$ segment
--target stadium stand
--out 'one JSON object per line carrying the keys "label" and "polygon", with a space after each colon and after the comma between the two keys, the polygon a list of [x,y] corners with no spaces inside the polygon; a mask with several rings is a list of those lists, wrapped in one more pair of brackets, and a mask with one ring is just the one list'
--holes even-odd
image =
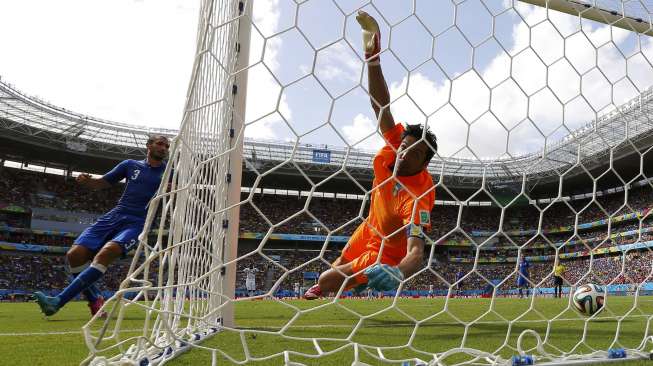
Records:
{"label": "stadium stand", "polygon": [[[599,196],[596,201],[577,199],[550,204],[542,217],[542,234],[536,234],[541,209],[546,205],[524,205],[506,210],[502,235],[493,235],[498,229],[499,207],[462,207],[461,228],[456,230],[459,206],[437,205],[432,213],[432,238],[442,238],[436,247],[436,263],[406,284],[405,290],[425,292],[432,284],[440,296],[456,281],[455,274],[461,271],[466,274],[455,288],[456,293],[478,294],[491,283],[507,293],[516,281],[515,258],[518,246],[522,246],[522,255],[549,257],[532,264],[530,281],[540,287],[552,286],[552,256],[558,246],[559,253],[575,255],[564,259],[566,284],[574,284],[580,281],[604,284],[630,284],[643,282],[650,274],[652,255],[649,249],[631,250],[627,255],[623,272],[620,256],[612,257],[609,248],[653,240],[653,226],[646,214],[650,205],[650,187],[646,185],[628,191],[628,205],[624,205],[623,191]],[[259,269],[257,280],[262,293],[270,288],[285,269],[294,269],[276,289],[277,293],[291,296],[295,282],[304,287],[316,279],[305,273],[318,273],[326,269],[342,247],[344,241],[330,248],[323,260],[317,257],[324,239],[292,240],[292,235],[322,235],[349,236],[361,221],[358,215],[364,201],[352,199],[313,197],[308,207],[315,219],[303,211],[307,199],[302,195],[256,194],[241,207],[240,229],[244,245],[240,246],[241,255],[254,248],[254,242],[246,240],[247,233],[265,233],[273,227],[274,234],[291,234],[291,239],[275,242],[264,252],[266,256],[252,255],[238,262],[237,289],[244,289],[244,268],[252,266]],[[27,293],[38,289],[49,290],[59,289],[66,280],[62,255],[73,242],[77,233],[29,229],[14,215],[4,213],[0,222],[0,243],[13,245],[12,250],[0,250],[0,288],[6,293]],[[105,191],[90,191],[80,188],[72,178],[6,167],[0,170],[0,202],[32,208],[51,208],[76,213],[100,213],[111,208],[122,192],[120,185]],[[116,290],[130,263],[128,259],[118,263],[119,270],[111,272],[100,286],[105,291]],[[588,223],[577,232],[565,230],[564,226],[574,225],[578,213],[578,224]],[[605,253],[596,254],[590,270],[589,249],[606,249]],[[481,252],[478,269],[472,272],[472,262],[478,248]],[[33,252],[16,251],[16,244],[32,246]],[[599,222],[613,217],[608,236],[607,222]],[[258,210],[264,213],[270,222],[263,221]],[[626,214],[632,214],[628,219],[615,219]],[[42,271],[53,267],[56,271]]]}

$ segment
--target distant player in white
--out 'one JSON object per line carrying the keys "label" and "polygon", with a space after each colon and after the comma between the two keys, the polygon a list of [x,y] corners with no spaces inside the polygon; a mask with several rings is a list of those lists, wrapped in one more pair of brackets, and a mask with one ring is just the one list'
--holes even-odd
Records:
{"label": "distant player in white", "polygon": [[300,283],[296,282],[294,284],[294,291],[295,297],[300,298],[302,294],[301,293]]}
{"label": "distant player in white", "polygon": [[434,287],[431,283],[431,285],[429,285],[429,297],[433,298],[434,296]]}
{"label": "distant player in white", "polygon": [[250,297],[254,296],[256,289],[256,273],[260,271],[252,266],[251,268],[246,268],[242,271],[244,271],[246,275],[246,282],[245,282],[247,293],[248,291],[248,296]]}

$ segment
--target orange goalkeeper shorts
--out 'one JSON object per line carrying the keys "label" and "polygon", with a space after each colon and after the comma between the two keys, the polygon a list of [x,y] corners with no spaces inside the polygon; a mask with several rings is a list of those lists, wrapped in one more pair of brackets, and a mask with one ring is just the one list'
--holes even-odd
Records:
{"label": "orange goalkeeper shorts", "polygon": [[[367,283],[367,277],[361,271],[377,263],[379,252],[374,245],[369,245],[369,239],[354,235],[350,240],[340,256],[341,264],[351,263],[353,273],[361,272],[354,277],[354,283],[350,283],[347,287],[348,290],[361,284]],[[387,264],[396,267],[401,261],[403,257],[393,256],[390,250],[384,250],[379,263]],[[357,239],[365,239],[363,240],[355,240]]]}

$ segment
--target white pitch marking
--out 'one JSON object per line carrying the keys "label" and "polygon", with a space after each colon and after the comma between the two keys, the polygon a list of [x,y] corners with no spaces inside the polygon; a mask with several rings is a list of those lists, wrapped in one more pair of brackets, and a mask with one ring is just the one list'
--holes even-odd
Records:
{"label": "white pitch marking", "polygon": [[[0,333],[0,336],[38,336],[59,335],[82,334],[81,330],[76,331],[37,332],[9,333]],[[298,329],[305,328],[309,329],[316,328],[350,328],[354,325],[332,324],[324,324],[322,325],[293,325],[288,328],[293,329]],[[278,329],[284,326],[282,324],[278,326],[240,327],[239,330],[253,331],[265,329]],[[515,321],[515,323],[540,323],[547,322],[550,320],[537,319],[532,320],[525,320]],[[481,321],[474,324],[506,324],[509,322],[501,321]],[[562,318],[554,320],[555,322],[564,321],[583,321],[586,319],[580,318]],[[404,323],[393,323],[392,326],[414,326],[416,323],[406,322]],[[652,317],[649,315],[634,315],[626,317],[627,319],[638,318],[647,318]],[[619,317],[603,317],[594,319],[594,321],[601,320],[613,320]],[[135,333],[142,332],[142,330],[134,329],[120,331],[126,333]],[[439,322],[435,324],[448,325],[460,325],[456,322]],[[382,324],[369,324],[364,327],[385,327],[388,325]]]}
{"label": "white pitch marking", "polygon": [[[0,333],[0,336],[36,336],[61,335],[82,334],[82,330],[71,330],[69,331],[64,331],[42,332],[32,332],[10,333]],[[126,330],[120,331],[127,333],[142,332],[142,330],[132,329],[128,329],[130,330]]]}

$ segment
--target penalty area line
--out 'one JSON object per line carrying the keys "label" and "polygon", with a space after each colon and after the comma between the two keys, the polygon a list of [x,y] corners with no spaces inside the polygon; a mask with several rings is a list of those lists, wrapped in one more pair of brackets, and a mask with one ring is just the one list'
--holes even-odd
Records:
{"label": "penalty area line", "polygon": [[[40,332],[30,332],[8,333],[0,333],[0,337],[7,336],[38,336],[61,335],[67,335],[82,334],[82,330],[69,330],[67,331],[62,331]],[[138,330],[139,329],[129,329],[121,331],[122,332],[129,333],[133,333],[142,332],[142,329]]]}
{"label": "penalty area line", "polygon": [[[82,330],[70,330],[66,331],[36,332],[0,333],[0,337],[9,336],[38,336],[82,334]],[[289,329],[303,329],[326,328],[352,328],[352,325],[342,324],[309,324],[303,325],[300,324],[296,325],[291,325]],[[528,323],[542,323],[550,321],[558,322],[563,321],[584,321],[588,318],[560,318],[555,320],[535,319],[513,321],[513,323],[521,324]],[[415,323],[409,322],[386,324],[380,323],[364,325],[370,327],[376,328],[381,327],[394,327],[415,326]],[[270,330],[279,329],[284,326],[278,326],[240,327],[236,330],[243,331]],[[505,324],[509,322],[500,321],[478,321],[473,324],[480,325]],[[456,322],[437,322],[433,323],[426,323],[425,326],[434,325],[460,325]],[[128,329],[120,331],[122,333],[138,333],[144,331],[141,329]],[[648,318],[651,316],[645,315],[632,315],[625,319]],[[597,318],[593,321],[608,320],[614,320],[618,317],[607,317],[603,318]]]}
{"label": "penalty area line", "polygon": [[[354,325],[338,324],[325,324],[321,325],[311,324],[299,325],[291,325],[288,329],[303,329],[330,328],[352,328]],[[539,319],[519,320],[513,321],[513,324],[538,323],[545,323],[551,321],[555,322],[586,321],[588,318],[560,318],[555,320]],[[384,324],[380,321],[372,324],[363,325],[366,327],[374,328],[393,327],[402,327],[409,326],[414,327],[416,323],[410,322],[394,322],[390,324]],[[258,326],[256,327],[239,327],[238,330],[250,331],[274,329],[279,329],[283,326]],[[473,324],[477,325],[486,325],[507,324],[511,321],[504,321],[499,320],[495,321],[478,321]],[[454,322],[434,322],[432,323],[426,323],[422,326],[443,325],[460,325],[460,323]],[[596,318],[592,321],[614,320],[618,317],[607,317],[605,318]],[[636,318],[648,318],[651,316],[645,315],[636,315],[627,317],[627,319]]]}

